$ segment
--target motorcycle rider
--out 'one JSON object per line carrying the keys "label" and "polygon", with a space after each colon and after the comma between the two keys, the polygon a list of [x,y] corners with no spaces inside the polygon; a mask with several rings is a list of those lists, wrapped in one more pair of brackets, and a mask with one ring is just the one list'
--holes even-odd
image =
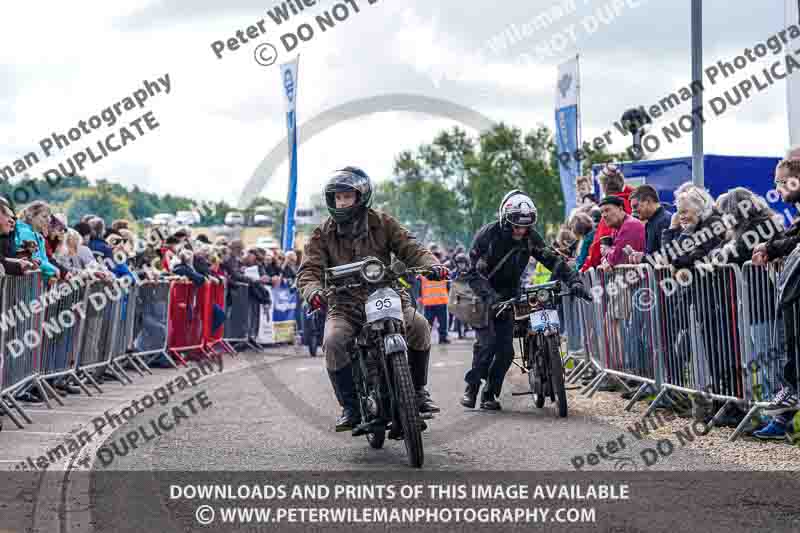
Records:
{"label": "motorcycle rider", "polygon": [[[578,278],[578,274],[548,248],[540,234],[534,228],[537,218],[537,211],[532,199],[519,190],[511,190],[502,200],[498,213],[498,220],[481,228],[475,236],[469,255],[471,267],[465,278],[475,293],[490,307],[497,302],[515,297],[519,293],[522,275],[532,256],[550,270],[556,278],[564,281],[573,293],[585,299],[591,298]],[[472,367],[464,377],[467,384],[461,403],[464,407],[474,408],[482,378],[486,380],[479,408],[487,410],[501,410],[499,398],[505,375],[512,363],[514,355],[513,336],[513,312],[509,309],[498,317],[491,309],[487,327],[476,329],[476,341],[473,347],[473,358]]]}
{"label": "motorcycle rider", "polygon": [[[361,417],[356,401],[349,346],[364,322],[364,305],[369,294],[366,288],[334,296],[327,302],[323,289],[324,269],[350,263],[372,256],[390,265],[392,253],[409,267],[430,267],[436,279],[447,279],[448,270],[403,227],[391,216],[371,209],[372,185],[369,176],[360,168],[348,166],[333,173],[324,188],[325,200],[331,217],[315,229],[306,245],[297,279],[297,286],[305,300],[315,309],[328,304],[323,343],[328,374],[338,400],[343,410],[336,422],[336,431],[346,431],[358,425]],[[431,334],[429,324],[420,313],[416,312],[411,299],[405,291],[401,291],[408,349],[408,360],[421,414],[440,411],[426,390]]]}

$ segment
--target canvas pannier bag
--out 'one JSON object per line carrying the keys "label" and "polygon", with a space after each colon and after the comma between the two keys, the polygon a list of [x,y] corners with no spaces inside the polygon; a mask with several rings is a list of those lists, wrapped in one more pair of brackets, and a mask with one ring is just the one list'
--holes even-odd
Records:
{"label": "canvas pannier bag", "polygon": [[[476,295],[466,280],[459,279],[452,282],[449,294],[448,305],[448,311],[462,322],[467,324],[476,329],[481,329],[488,326],[489,312],[489,307],[486,302]],[[486,279],[491,279],[513,253],[519,251],[519,248],[514,248],[505,255],[488,275]]]}

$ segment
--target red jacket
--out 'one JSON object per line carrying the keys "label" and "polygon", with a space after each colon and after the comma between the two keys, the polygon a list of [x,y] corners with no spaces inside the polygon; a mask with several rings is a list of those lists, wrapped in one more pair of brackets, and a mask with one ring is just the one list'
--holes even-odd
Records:
{"label": "red jacket", "polygon": [[[597,268],[601,263],[602,259],[600,249],[600,241],[603,237],[612,235],[613,230],[606,225],[605,221],[601,219],[596,231],[594,238],[589,250],[589,254],[580,272],[584,272],[591,268]],[[626,185],[621,193],[612,194],[623,199],[625,212],[629,215],[633,212],[630,203],[630,195],[635,191],[633,187]]]}
{"label": "red jacket", "polygon": [[176,254],[168,247],[164,245],[161,249],[161,267],[164,272],[171,272],[170,266],[170,262],[172,258]]}

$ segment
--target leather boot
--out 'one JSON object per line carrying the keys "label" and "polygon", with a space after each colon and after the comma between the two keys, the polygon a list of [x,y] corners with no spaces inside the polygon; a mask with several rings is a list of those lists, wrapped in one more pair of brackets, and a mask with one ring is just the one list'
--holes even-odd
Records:
{"label": "leather boot", "polygon": [[329,377],[333,386],[336,397],[343,409],[341,415],[336,421],[335,430],[338,432],[349,431],[359,424],[361,419],[359,410],[357,404],[355,390],[352,373],[352,365],[348,366],[336,371],[328,371]]}
{"label": "leather boot", "polygon": [[495,387],[491,384],[487,382],[485,386],[482,394],[480,408],[484,410],[501,410],[501,406],[499,402],[496,398]]}
{"label": "leather boot", "polygon": [[462,406],[470,408],[474,408],[476,403],[476,399],[478,394],[479,389],[479,385],[475,384],[467,384],[464,394],[460,402]]}
{"label": "leather boot", "polygon": [[433,413],[440,412],[440,408],[433,402],[428,391],[426,390],[428,369],[430,354],[430,350],[421,351],[409,349],[408,354],[408,359],[412,380],[416,393],[418,406],[420,413]]}

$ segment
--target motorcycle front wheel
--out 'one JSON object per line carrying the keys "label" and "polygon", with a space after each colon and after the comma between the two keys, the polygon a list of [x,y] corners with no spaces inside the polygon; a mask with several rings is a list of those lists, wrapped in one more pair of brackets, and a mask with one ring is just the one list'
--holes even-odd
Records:
{"label": "motorcycle front wheel", "polygon": [[414,386],[411,377],[405,352],[394,353],[391,359],[398,413],[402,427],[406,449],[410,466],[417,468],[422,468],[424,461],[424,452],[421,431],[421,424]]}
{"label": "motorcycle front wheel", "polygon": [[543,408],[545,402],[544,385],[546,377],[539,375],[537,360],[538,355],[536,352],[537,347],[531,337],[528,337],[525,342],[526,352],[526,357],[528,357],[530,368],[528,372],[528,377],[530,389],[534,396],[535,406],[540,409]]}
{"label": "motorcycle front wheel", "polygon": [[386,437],[386,430],[367,434],[366,437],[369,444],[373,449],[380,449],[383,447]]}

